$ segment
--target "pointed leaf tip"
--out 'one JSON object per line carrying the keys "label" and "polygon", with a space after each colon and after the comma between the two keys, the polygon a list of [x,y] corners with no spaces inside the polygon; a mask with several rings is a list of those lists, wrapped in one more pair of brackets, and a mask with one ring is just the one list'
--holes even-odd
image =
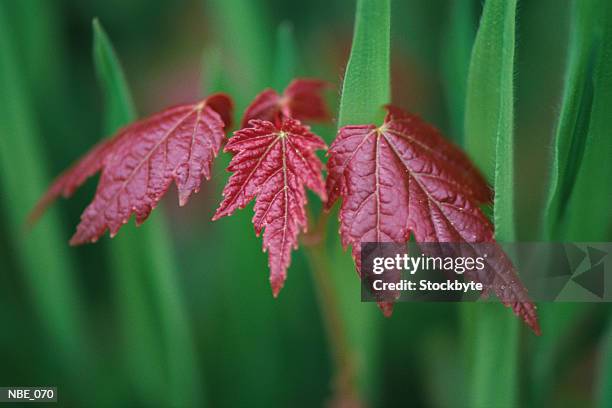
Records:
{"label": "pointed leaf tip", "polygon": [[384,317],[389,318],[392,316],[394,308],[394,303],[390,302],[379,302],[378,305],[384,316]]}
{"label": "pointed leaf tip", "polygon": [[[494,243],[493,227],[480,209],[480,204],[490,201],[490,189],[484,179],[463,152],[443,138],[437,130],[417,117],[393,106],[387,106],[387,117],[381,127],[371,124],[346,125],[340,129],[328,152],[328,176],[326,182],[329,208],[341,198],[342,204],[339,212],[340,230],[343,245],[350,245],[358,273],[361,269],[360,242],[383,242],[406,243],[412,233],[417,242],[482,243]],[[493,270],[496,276],[491,281],[482,283],[490,286],[503,303],[509,306],[537,332],[537,316],[522,284],[516,275],[513,265],[500,248],[498,265]],[[391,311],[388,305],[380,305],[385,315]]]}
{"label": "pointed leaf tip", "polygon": [[325,194],[324,182],[321,174],[323,166],[314,151],[325,148],[325,143],[297,120],[285,119],[280,124],[254,119],[249,122],[250,127],[236,131],[224,148],[234,155],[228,167],[228,171],[233,172],[223,191],[223,199],[212,220],[233,214],[236,209],[245,207],[251,200],[256,199],[253,222],[257,236],[263,230],[263,250],[268,252],[271,285],[275,297],[282,288],[291,259],[291,251],[297,247],[299,233],[305,230],[307,223],[305,210],[306,200],[305,186],[324,198]]}
{"label": "pointed leaf tip", "polygon": [[286,278],[286,273],[283,273],[283,274],[270,277],[270,280],[272,292],[274,298],[277,298],[280,292],[284,285]]}

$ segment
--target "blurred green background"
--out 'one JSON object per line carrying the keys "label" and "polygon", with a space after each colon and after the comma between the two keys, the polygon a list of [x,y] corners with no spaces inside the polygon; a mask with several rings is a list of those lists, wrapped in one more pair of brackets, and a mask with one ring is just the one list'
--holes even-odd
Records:
{"label": "blurred green background", "polygon": [[[143,227],[125,226],[112,242],[106,237],[94,245],[72,248],[66,243],[96,188],[91,180],[69,200],[60,200],[31,231],[25,227],[25,216],[52,179],[100,139],[130,119],[130,112],[113,117],[108,75],[94,68],[92,19],[99,18],[121,62],[140,117],[174,104],[193,101],[212,91],[229,91],[237,104],[236,121],[249,101],[265,87],[285,87],[277,62],[286,29],[296,42],[295,75],[322,77],[334,85],[327,98],[336,116],[341,80],[351,46],[355,7],[353,0],[314,0],[300,3],[280,0],[0,0],[0,170],[4,173],[0,179],[0,385],[57,385],[62,406],[109,406],[314,407],[331,402],[378,407],[405,406],[449,407],[469,406],[478,387],[470,355],[480,352],[462,320],[461,306],[452,304],[397,304],[393,317],[386,320],[373,304],[359,303],[359,285],[350,256],[339,249],[336,221],[330,221],[327,249],[329,281],[338,293],[338,308],[345,337],[339,342],[326,334],[330,310],[320,297],[304,247],[294,253],[286,284],[278,299],[271,298],[266,257],[252,231],[250,207],[215,223],[209,221],[220,199],[229,159],[225,154],[215,163],[215,175],[182,210],[172,191]],[[541,228],[554,135],[563,92],[572,8],[569,0],[520,1],[517,14],[515,72],[516,233],[520,241],[543,240]],[[465,90],[471,47],[482,9],[480,0],[397,0],[392,4],[391,61],[393,102],[423,116],[458,143],[462,143]],[[518,340],[516,400],[523,406],[609,406],[605,391],[609,313],[608,305],[550,304],[539,308],[544,335],[538,339],[522,327]],[[330,144],[335,134],[335,124],[314,127]],[[493,348],[486,357],[494,364],[506,350]],[[347,380],[338,374],[347,355],[351,363]],[[310,196],[313,209],[321,210],[316,197]]]}

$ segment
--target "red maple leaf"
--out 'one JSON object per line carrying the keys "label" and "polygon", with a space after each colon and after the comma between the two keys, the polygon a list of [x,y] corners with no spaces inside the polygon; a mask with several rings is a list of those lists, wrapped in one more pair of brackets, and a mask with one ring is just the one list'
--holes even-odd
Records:
{"label": "red maple leaf", "polygon": [[[387,107],[388,113],[382,126],[368,125],[346,126],[340,129],[329,150],[327,189],[329,199],[325,206],[329,209],[339,198],[343,200],[339,214],[341,238],[344,246],[351,245],[358,272],[360,272],[360,242],[385,242],[406,243],[412,233],[417,242],[482,243],[494,242],[493,227],[478,205],[490,201],[491,193],[485,181],[463,153],[443,138],[438,131],[418,118],[393,107]],[[484,285],[488,289],[493,289],[502,302],[513,309],[535,332],[539,333],[536,312],[509,260],[504,256],[497,257],[496,274]],[[390,314],[391,304],[382,304],[383,311]]]}
{"label": "red maple leaf", "polygon": [[230,126],[232,103],[230,98],[223,94],[216,94],[197,103],[172,107],[123,128],[113,137],[103,141],[90,150],[83,158],[57,178],[32,212],[30,220],[35,220],[51,202],[61,195],[68,197],[88,178],[98,172],[102,172],[94,199],[82,214],[80,223],[69,243],[73,245],[96,241],[108,228],[112,238],[127,221],[135,213],[137,225],[143,223],[174,181],[178,188],[179,204],[184,206],[192,194],[198,191],[203,177],[209,180],[212,162],[220,148],[226,128]]}
{"label": "red maple leaf", "polygon": [[285,281],[286,271],[290,264],[292,250],[297,248],[299,231],[306,231],[307,222],[305,208],[307,202],[304,185],[326,200],[325,188],[321,173],[323,165],[315,154],[315,150],[327,148],[325,143],[297,120],[286,118],[279,123],[260,120],[251,120],[250,127],[236,131],[223,150],[234,154],[227,171],[233,172],[223,191],[224,197],[212,220],[230,215],[238,208],[243,208],[256,197],[253,222],[258,237],[264,228],[263,247],[269,254],[270,280],[274,296],[277,296]]}
{"label": "red maple leaf", "polygon": [[304,120],[323,121],[328,120],[330,116],[324,100],[321,94],[323,90],[327,87],[327,82],[314,79],[295,79],[287,86],[282,95],[279,95],[274,89],[267,89],[257,95],[253,101],[247,108],[243,117],[241,127],[247,127],[250,120],[255,119],[266,120],[274,123],[278,115],[304,121]]}

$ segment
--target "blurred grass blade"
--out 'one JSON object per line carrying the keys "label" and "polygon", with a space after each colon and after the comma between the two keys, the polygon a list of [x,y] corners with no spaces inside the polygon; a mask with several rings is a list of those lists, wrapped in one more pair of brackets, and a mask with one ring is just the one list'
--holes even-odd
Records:
{"label": "blurred grass blade", "polygon": [[[159,371],[161,354],[161,349],[147,305],[146,295],[142,281],[146,275],[148,266],[145,261],[148,256],[139,250],[139,244],[146,234],[146,231],[135,231],[133,226],[129,225],[112,242],[109,248],[110,263],[115,280],[115,285],[122,338],[122,351],[121,358],[125,363],[129,380],[138,392],[138,397],[151,404],[162,396],[158,392],[163,387],[163,377]],[[96,72],[104,97],[104,136],[111,134],[120,127],[136,119],[137,115],[123,72],[108,37],[96,18],[93,22],[93,55]]]}
{"label": "blurred grass blade", "polygon": [[[279,330],[286,295],[294,280],[288,281],[282,296],[275,300],[270,293],[266,257],[261,250],[261,243],[256,239],[240,239],[240,246],[236,246],[236,237],[241,237],[251,223],[252,212],[245,210],[212,224],[206,223],[196,237],[200,242],[204,241],[210,243],[203,249],[201,245],[193,246],[190,255],[197,258],[201,268],[210,268],[210,261],[207,256],[220,260],[218,268],[225,271],[236,271],[242,284],[236,286],[235,279],[226,274],[209,274],[205,282],[218,287],[213,296],[217,301],[210,306],[203,318],[215,325],[215,329],[227,335],[210,337],[212,352],[206,355],[218,364],[210,375],[231,382],[241,393],[228,393],[220,389],[211,389],[211,393],[216,392],[229,406],[244,405],[244,394],[261,406],[272,406],[278,403],[278,390],[294,387],[296,382],[287,377],[279,352],[284,346],[282,334]],[[243,110],[260,91],[271,85],[271,71],[275,44],[266,12],[267,8],[263,0],[211,0],[205,2],[206,8],[212,12],[218,33],[217,44],[222,52],[221,56],[223,81],[214,81],[210,84],[218,91],[229,92],[236,103],[235,122],[239,123]],[[225,171],[231,156],[223,154],[218,157],[214,167],[218,176],[214,177],[216,192],[212,201],[216,202],[229,173]],[[289,273],[295,276],[306,272],[298,269],[295,262]],[[220,355],[218,349],[231,349],[232,353]],[[262,375],[262,367],[266,367],[266,374]],[[245,321],[254,323],[245,326]]]}
{"label": "blurred grass blade", "polygon": [[67,236],[61,228],[57,210],[51,209],[31,231],[26,231],[25,222],[27,214],[42,194],[49,180],[41,146],[42,142],[35,124],[35,116],[32,111],[21,63],[14,47],[16,39],[7,18],[5,2],[0,2],[0,110],[0,185],[2,193],[2,222],[11,236],[11,245],[38,315],[50,338],[51,349],[56,348],[60,361],[73,370],[73,375],[88,368],[83,366],[92,356],[86,354],[88,349],[81,312],[84,308],[77,292],[76,283],[73,279],[73,263],[67,251]]}
{"label": "blurred grass blade", "polygon": [[104,132],[106,136],[121,127],[138,118],[131,95],[128,88],[126,79],[120,64],[110,41],[98,19],[94,19],[92,24],[93,30],[93,56],[96,72],[104,97],[104,106],[105,110],[104,119]]}
{"label": "blurred grass blade", "polygon": [[[110,248],[123,331],[125,338],[125,358],[128,363],[128,369],[144,403],[153,404],[166,400],[169,405],[188,406],[201,404],[201,385],[190,331],[179,289],[176,281],[178,272],[173,259],[172,244],[167,239],[169,232],[165,226],[162,209],[158,210],[138,231],[133,225],[127,226],[111,243]],[[105,96],[105,134],[113,133],[120,127],[136,119],[136,112],[123,71],[111,43],[99,22],[95,19],[93,23],[94,40],[93,51],[94,63],[100,84]],[[147,293],[145,281],[153,290]],[[163,367],[168,367],[167,376],[162,373]],[[158,326],[162,331],[161,340],[158,332]]]}
{"label": "blurred grass blade", "polygon": [[202,60],[201,87],[201,94],[203,97],[211,93],[221,92],[226,88],[223,73],[223,57],[221,49],[215,46],[210,46],[205,49],[203,53]]}
{"label": "blurred grass blade", "polygon": [[477,305],[475,332],[473,338],[474,342],[468,346],[474,349],[473,355],[471,386],[468,396],[468,406],[475,407],[515,407],[520,406],[518,399],[518,378],[517,374],[518,366],[519,330],[520,321],[508,310],[497,304]]}
{"label": "blurred grass blade", "polygon": [[599,362],[599,374],[597,378],[599,382],[597,391],[598,393],[596,401],[599,408],[612,408],[612,320],[610,320],[608,329],[603,337],[603,340],[601,346],[601,359]]}
{"label": "blurred grass blade", "polygon": [[[605,50],[605,40],[610,44],[610,39],[598,41],[598,35],[607,30],[609,36],[611,22],[609,4],[602,9],[602,2],[595,0],[576,1],[572,1],[568,56],[561,107],[555,135],[551,181],[546,209],[543,215],[546,238],[555,241],[583,240],[588,241],[609,240],[612,233],[605,221],[610,219],[610,176],[605,174],[607,166],[601,164],[610,159],[593,157],[602,154],[612,157],[610,138],[602,138],[602,127],[608,122],[607,129],[611,126],[609,116],[603,113],[603,103],[610,104],[610,94],[603,86],[611,87],[610,80],[601,79],[602,69],[610,70],[610,48]],[[544,403],[551,393],[560,368],[561,341],[590,310],[586,305],[545,305],[542,311],[542,328],[551,327],[550,331],[559,334],[553,338],[538,343],[532,367],[534,382],[539,386],[533,392],[536,404]],[[579,174],[588,175],[592,180],[579,179]],[[599,99],[598,112],[594,103],[596,93]],[[585,187],[595,189],[589,192],[581,191]],[[595,120],[599,121],[597,125],[591,127]],[[597,58],[600,64],[596,69]]]}
{"label": "blurred grass blade", "polygon": [[226,90],[235,98],[237,112],[241,112],[255,95],[265,87],[271,85],[272,52],[273,48],[269,45],[273,44],[271,32],[267,27],[271,26],[264,11],[266,7],[262,0],[210,0],[207,5],[212,7],[215,17],[217,31],[220,33],[220,41],[224,54],[232,63],[227,65],[235,68],[224,72],[231,80],[226,84],[230,87]]}
{"label": "blurred grass blade", "polygon": [[[513,124],[513,91],[516,0],[486,0],[474,45],[469,70],[466,106],[465,135],[468,152],[490,180],[494,180],[495,191],[494,218],[496,240],[508,242],[514,241],[514,215]],[[518,402],[517,362],[519,322],[509,311],[497,304],[475,305],[474,344],[465,345],[474,348],[471,370],[473,376],[469,396],[468,406],[482,407],[493,406],[516,406]]]}
{"label": "blurred grass blade", "polygon": [[[73,142],[78,138],[83,139],[83,133],[91,119],[91,113],[83,109],[84,87],[79,88],[77,93],[73,87],[74,72],[69,64],[67,41],[64,39],[63,24],[66,16],[62,13],[64,5],[60,2],[51,2],[43,0],[24,0],[20,1],[4,2],[11,26],[15,33],[15,39],[20,45],[15,51],[21,58],[23,74],[27,81],[27,87],[31,100],[32,109],[36,111],[40,127],[45,129],[45,134],[60,135],[62,137],[48,137],[46,142],[48,154],[55,159],[50,161],[51,165],[73,158]],[[80,108],[79,115],[72,114]],[[66,115],[71,115],[71,120],[66,120]]]}
{"label": "blurred grass blade", "polygon": [[[452,138],[458,145],[464,145],[466,92],[467,92],[467,80],[471,54],[475,36],[476,16],[476,7],[471,1],[453,1],[449,7],[449,19],[443,41],[442,68],[442,73],[444,81],[444,91],[446,95]],[[465,368],[470,368],[474,357],[474,339],[476,324],[476,312],[475,305],[461,304],[459,308],[459,318],[462,329],[461,345],[464,351],[461,360]],[[463,385],[468,387],[464,379]]]}
{"label": "blurred grass blade", "polygon": [[474,40],[476,20],[474,3],[467,1],[452,1],[449,8],[449,19],[444,38],[445,44],[441,58],[443,62],[442,69],[445,91],[450,119],[452,137],[455,142],[461,145],[463,141],[467,81],[470,58]]}
{"label": "blurred grass blade", "polygon": [[390,72],[390,0],[358,0],[352,47],[343,82],[338,122],[340,127],[349,124],[367,124],[380,122],[383,116],[383,105],[391,103]]}
{"label": "blurred grass blade", "polygon": [[297,58],[297,47],[293,32],[293,27],[291,23],[287,21],[280,23],[277,32],[277,39],[275,61],[274,69],[273,86],[278,92],[282,92],[283,90],[296,75]]}
{"label": "blurred grass blade", "polygon": [[540,303],[538,307],[538,313],[543,333],[554,333],[554,335],[544,335],[537,339],[532,338],[528,347],[532,352],[533,357],[529,363],[532,378],[528,381],[529,394],[532,406],[541,407],[551,403],[550,399],[557,385],[556,381],[564,376],[567,371],[572,369],[575,360],[582,358],[579,344],[585,340],[583,336],[576,336],[575,333],[583,331],[581,323],[591,317],[595,310],[592,304],[566,303]]}
{"label": "blurred grass blade", "polygon": [[[592,78],[595,38],[594,33],[595,7],[597,3],[595,0],[573,1],[571,30],[570,35],[567,68],[561,110],[554,140],[554,152],[548,203],[544,217],[546,224],[546,231],[550,239],[560,239],[562,217],[576,179],[580,162],[584,154],[585,142],[588,130],[593,94],[593,87]],[[584,198],[590,201],[590,196]]]}
{"label": "blurred grass blade", "polygon": [[[554,174],[556,178],[553,185],[557,187],[558,192],[553,192],[550,202],[553,208],[560,208],[557,221],[561,223],[565,239],[579,241],[609,241],[612,237],[612,168],[609,164],[612,157],[612,138],[610,132],[612,121],[610,110],[612,103],[612,6],[609,1],[597,0],[578,1],[576,13],[580,26],[576,28],[577,36],[587,35],[592,38],[589,54],[581,56],[586,61],[578,62],[572,59],[578,51],[574,51],[570,58],[570,74],[575,69],[575,78],[567,78],[568,88],[556,141]],[[588,47],[590,39],[577,37],[578,47]],[[573,85],[585,88],[583,95],[573,95],[577,90],[569,88]],[[584,79],[587,83],[573,84]],[[574,100],[581,96],[580,101]]]}

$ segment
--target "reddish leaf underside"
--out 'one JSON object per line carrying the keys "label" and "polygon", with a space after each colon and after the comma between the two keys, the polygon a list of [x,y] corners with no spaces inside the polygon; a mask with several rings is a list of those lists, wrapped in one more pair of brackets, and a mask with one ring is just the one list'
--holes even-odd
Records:
{"label": "reddish leaf underside", "polygon": [[224,136],[225,128],[229,126],[232,107],[231,99],[223,94],[217,94],[197,103],[172,107],[121,129],[115,136],[98,144],[79,161],[57,178],[32,212],[31,220],[35,220],[51,202],[61,195],[68,198],[88,177],[102,171],[94,199],[83,213],[76,232],[69,242],[73,245],[94,242],[108,229],[112,238],[134,213],[138,224],[143,223],[174,181],[177,186],[180,206],[186,204],[191,194],[198,192],[203,178],[209,179],[212,162],[218,153]]}
{"label": "reddish leaf underside", "polygon": [[250,127],[236,131],[223,150],[234,155],[227,169],[233,173],[223,191],[223,199],[212,220],[231,215],[238,208],[244,208],[251,200],[255,199],[253,223],[258,236],[264,228],[263,249],[268,252],[271,284],[274,296],[277,296],[284,283],[291,258],[291,250],[297,248],[299,231],[306,231],[307,222],[305,208],[307,202],[304,185],[326,200],[325,188],[321,173],[323,166],[314,151],[327,148],[325,143],[297,120],[285,118],[279,125],[267,121],[253,120],[249,123]]}
{"label": "reddish leaf underside", "polygon": [[327,83],[323,81],[314,79],[294,79],[287,87],[281,96],[274,89],[267,89],[257,95],[253,101],[247,108],[243,117],[241,127],[247,127],[250,120],[255,119],[266,120],[274,123],[276,118],[280,115],[291,118],[303,121],[307,120],[320,121],[328,120],[330,116],[322,95],[323,90],[327,87]]}
{"label": "reddish leaf underside", "polygon": [[[495,243],[492,226],[478,205],[490,201],[491,192],[483,178],[460,150],[445,140],[436,130],[417,117],[403,112],[399,108],[389,107],[383,126],[366,125],[346,126],[340,129],[328,152],[327,204],[328,209],[341,197],[342,203],[339,214],[341,238],[344,246],[350,245],[358,272],[360,272],[360,242],[407,242],[412,234],[418,242],[481,243]],[[493,290],[503,303],[510,307],[538,334],[539,330],[535,308],[530,301],[508,258],[504,254],[494,269],[497,273],[484,284],[488,290]],[[382,304],[383,311],[390,313],[392,304]]]}

